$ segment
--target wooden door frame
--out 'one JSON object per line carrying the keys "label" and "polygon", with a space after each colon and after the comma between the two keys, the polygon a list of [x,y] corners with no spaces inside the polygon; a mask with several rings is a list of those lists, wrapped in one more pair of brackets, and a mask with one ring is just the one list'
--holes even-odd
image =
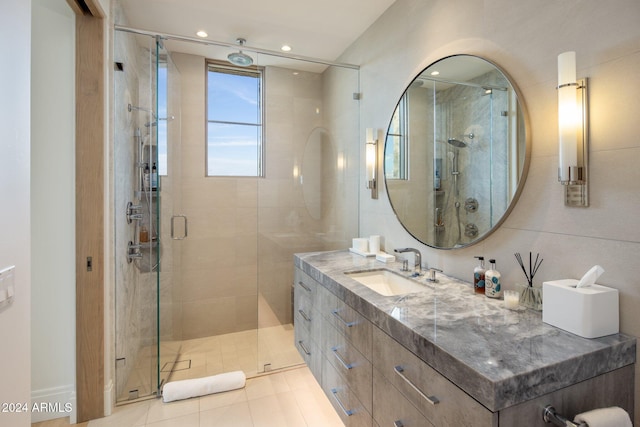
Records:
{"label": "wooden door frame", "polygon": [[106,93],[105,42],[106,38],[105,15],[98,0],[66,0],[76,16],[76,130],[75,134],[76,172],[76,378],[77,423],[103,417],[105,413],[104,389],[105,385],[105,230],[105,160],[106,156],[105,129]]}

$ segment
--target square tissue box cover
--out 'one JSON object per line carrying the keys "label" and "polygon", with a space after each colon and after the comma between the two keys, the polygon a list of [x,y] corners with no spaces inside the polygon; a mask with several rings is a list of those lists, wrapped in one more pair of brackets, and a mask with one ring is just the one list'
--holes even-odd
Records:
{"label": "square tissue box cover", "polygon": [[542,320],[546,323],[585,338],[594,338],[619,333],[619,298],[617,289],[595,284],[587,287],[575,288],[579,280],[571,279],[543,282],[543,307]]}

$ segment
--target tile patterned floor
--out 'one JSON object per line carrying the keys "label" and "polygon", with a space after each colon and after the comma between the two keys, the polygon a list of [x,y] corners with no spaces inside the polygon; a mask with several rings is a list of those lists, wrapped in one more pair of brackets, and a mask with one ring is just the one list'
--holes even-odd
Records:
{"label": "tile patterned floor", "polygon": [[[84,427],[289,427],[345,427],[317,382],[307,367],[300,367],[248,379],[244,389],[164,404],[160,399],[147,400],[117,407],[111,416],[80,425]],[[39,427],[57,427],[69,424],[61,424],[64,420],[53,420],[32,425]]]}
{"label": "tile patterned floor", "polygon": [[[181,353],[168,381],[173,381],[208,376],[230,371],[241,370],[250,378],[255,376],[264,371],[264,365],[269,362],[271,369],[276,369],[303,364],[303,360],[294,346],[293,325],[287,324],[215,336],[182,341]],[[153,353],[155,347],[148,350],[141,350],[134,369],[130,375],[127,384],[118,400],[119,402],[128,399],[128,391],[136,389],[140,391],[140,397],[150,394],[149,382],[152,377],[152,365],[156,362]]]}

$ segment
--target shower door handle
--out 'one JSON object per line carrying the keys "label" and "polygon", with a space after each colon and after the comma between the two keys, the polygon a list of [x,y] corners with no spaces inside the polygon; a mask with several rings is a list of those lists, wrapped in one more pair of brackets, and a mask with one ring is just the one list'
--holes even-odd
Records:
{"label": "shower door handle", "polygon": [[[171,217],[171,238],[174,240],[181,240],[185,239],[188,235],[188,220],[186,215],[175,215]],[[184,222],[184,231],[182,236],[176,236],[175,233],[175,222],[176,218],[182,218]]]}

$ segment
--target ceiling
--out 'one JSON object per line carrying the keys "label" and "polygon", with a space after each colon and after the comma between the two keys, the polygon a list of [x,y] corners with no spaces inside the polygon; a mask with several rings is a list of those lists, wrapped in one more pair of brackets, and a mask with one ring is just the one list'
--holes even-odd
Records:
{"label": "ceiling", "polygon": [[[396,0],[233,0],[121,0],[126,20],[117,24],[155,32],[196,38],[196,31],[203,30],[208,33],[207,39],[234,44],[238,37],[246,38],[247,52],[252,47],[280,52],[281,46],[285,44],[292,46],[291,54],[334,61]],[[211,56],[211,50],[207,53],[206,48],[189,43],[167,42],[168,50]]]}

